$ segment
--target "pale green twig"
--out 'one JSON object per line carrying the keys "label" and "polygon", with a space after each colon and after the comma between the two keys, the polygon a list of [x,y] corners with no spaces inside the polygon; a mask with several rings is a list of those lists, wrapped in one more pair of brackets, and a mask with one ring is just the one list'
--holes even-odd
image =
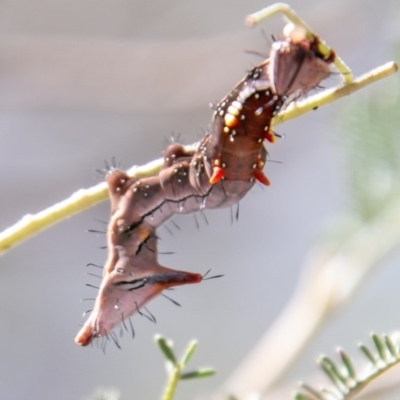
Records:
{"label": "pale green twig", "polygon": [[[88,189],[80,189],[67,199],[56,204],[34,215],[29,214],[22,218],[19,222],[0,233],[0,254],[25,240],[30,237],[70,216],[85,210],[99,203],[107,198],[107,187],[105,182]],[[315,107],[325,105],[344,96],[352,93],[378,80],[386,77],[397,71],[397,66],[394,62],[390,62],[377,68],[358,78],[349,84],[344,83],[335,88],[330,89],[318,94],[298,103],[294,103],[275,117],[272,123],[275,125],[297,117],[314,109]],[[128,172],[130,176],[138,178],[153,175],[159,171],[163,163],[163,159],[158,159],[140,167],[136,166],[132,167]],[[189,147],[194,147],[198,144],[194,144]]]}
{"label": "pale green twig", "polygon": [[293,102],[286,108],[284,112],[278,114],[273,121],[274,125],[281,123],[300,116],[317,108],[321,107],[361,89],[379,80],[387,77],[397,72],[398,68],[397,64],[395,62],[391,61],[368,72],[355,79],[350,83],[344,83],[334,88],[327,89],[320,93],[309,97],[305,100],[300,102]]}
{"label": "pale green twig", "polygon": [[[30,237],[51,226],[73,215],[89,208],[107,199],[108,194],[107,189],[107,184],[104,182],[87,189],[80,189],[68,198],[34,215],[28,214],[15,224],[0,233],[0,254]],[[141,167],[134,166],[127,172],[134,177],[141,177],[150,175],[156,173],[161,168],[162,160],[160,159]]]}

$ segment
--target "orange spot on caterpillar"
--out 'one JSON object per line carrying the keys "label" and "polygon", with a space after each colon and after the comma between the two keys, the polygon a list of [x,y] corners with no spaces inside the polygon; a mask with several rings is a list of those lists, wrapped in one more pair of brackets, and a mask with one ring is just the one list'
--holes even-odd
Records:
{"label": "orange spot on caterpillar", "polygon": [[215,184],[217,183],[223,178],[224,174],[223,168],[215,166],[213,169],[213,174],[210,179],[209,181],[211,184]]}
{"label": "orange spot on caterpillar", "polygon": [[259,182],[267,186],[271,185],[269,180],[264,173],[260,170],[254,170],[253,173],[254,178]]}
{"label": "orange spot on caterpillar", "polygon": [[148,228],[141,225],[141,226],[138,227],[138,237],[143,241],[144,241],[149,238],[150,234],[151,236],[151,232]]}
{"label": "orange spot on caterpillar", "polygon": [[230,128],[233,128],[238,125],[239,121],[235,116],[229,113],[227,113],[226,115],[225,113],[224,119],[225,125]]}
{"label": "orange spot on caterpillar", "polygon": [[276,137],[273,132],[272,132],[268,130],[269,131],[266,131],[264,135],[264,139],[265,139],[271,143],[276,143],[277,140]]}

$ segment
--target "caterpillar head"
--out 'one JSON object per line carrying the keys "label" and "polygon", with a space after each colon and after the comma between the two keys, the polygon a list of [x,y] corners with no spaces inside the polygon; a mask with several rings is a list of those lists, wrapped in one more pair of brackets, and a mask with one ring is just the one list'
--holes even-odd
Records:
{"label": "caterpillar head", "polygon": [[270,60],[268,73],[272,89],[277,95],[298,97],[317,87],[321,81],[325,79],[331,75],[330,65],[333,61],[335,57],[333,52],[326,58],[319,50],[319,40],[316,36],[311,40],[307,37],[307,33],[305,29],[289,23],[285,28],[284,32],[286,39],[277,41],[272,44],[270,55]]}

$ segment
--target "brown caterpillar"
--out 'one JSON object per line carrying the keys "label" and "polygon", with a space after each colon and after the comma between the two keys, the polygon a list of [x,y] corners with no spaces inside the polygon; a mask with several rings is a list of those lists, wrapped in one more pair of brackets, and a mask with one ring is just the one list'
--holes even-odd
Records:
{"label": "brown caterpillar", "polygon": [[93,311],[74,340],[85,347],[98,337],[108,337],[114,327],[138,311],[150,300],[169,287],[203,281],[202,275],[162,267],[157,260],[157,240],[156,229],[175,213],[189,213],[205,209],[228,207],[238,202],[252,187],[256,180],[268,186],[269,181],[262,171],[268,155],[263,143],[265,139],[274,143],[275,137],[270,128],[271,120],[290,96],[306,93],[330,74],[328,63],[322,60],[313,49],[312,43],[305,41],[295,43],[290,39],[274,43],[270,59],[253,68],[241,82],[216,106],[209,132],[204,136],[196,150],[189,152],[182,146],[175,144],[168,147],[164,155],[164,167],[157,176],[136,180],[119,170],[110,171],[107,178],[111,203],[111,219],[108,229],[108,256],[102,281]]}

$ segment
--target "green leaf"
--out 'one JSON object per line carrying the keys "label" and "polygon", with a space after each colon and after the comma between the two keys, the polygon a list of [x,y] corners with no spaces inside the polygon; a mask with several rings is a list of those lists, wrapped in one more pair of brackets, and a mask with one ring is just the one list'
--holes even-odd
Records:
{"label": "green leaf", "polygon": [[380,336],[374,333],[372,333],[371,336],[372,339],[378,352],[378,354],[381,360],[386,363],[388,358],[387,355],[385,343]]}
{"label": "green leaf", "polygon": [[355,380],[357,379],[355,369],[353,363],[351,359],[343,349],[340,348],[339,347],[337,351],[339,355],[340,356],[344,366],[345,366],[348,377],[353,379]]}
{"label": "green leaf", "polygon": [[366,346],[363,344],[359,344],[358,346],[359,348],[373,365],[376,367],[378,367],[378,361],[377,359],[367,346]]}
{"label": "green leaf", "polygon": [[387,335],[383,335],[384,340],[387,348],[390,354],[393,358],[397,359],[399,358],[399,354],[395,345],[392,339]]}
{"label": "green leaf", "polygon": [[180,379],[183,380],[198,378],[202,378],[209,377],[215,375],[216,371],[212,368],[200,368],[197,370],[184,373],[181,374]]}
{"label": "green leaf", "polygon": [[181,364],[182,368],[186,367],[186,366],[190,360],[194,353],[197,347],[198,341],[196,340],[192,340],[187,346],[185,350],[181,360]]}
{"label": "green leaf", "polygon": [[172,347],[165,338],[160,335],[155,335],[155,340],[163,353],[168,361],[169,361],[175,366],[179,365],[178,364],[177,360]]}

